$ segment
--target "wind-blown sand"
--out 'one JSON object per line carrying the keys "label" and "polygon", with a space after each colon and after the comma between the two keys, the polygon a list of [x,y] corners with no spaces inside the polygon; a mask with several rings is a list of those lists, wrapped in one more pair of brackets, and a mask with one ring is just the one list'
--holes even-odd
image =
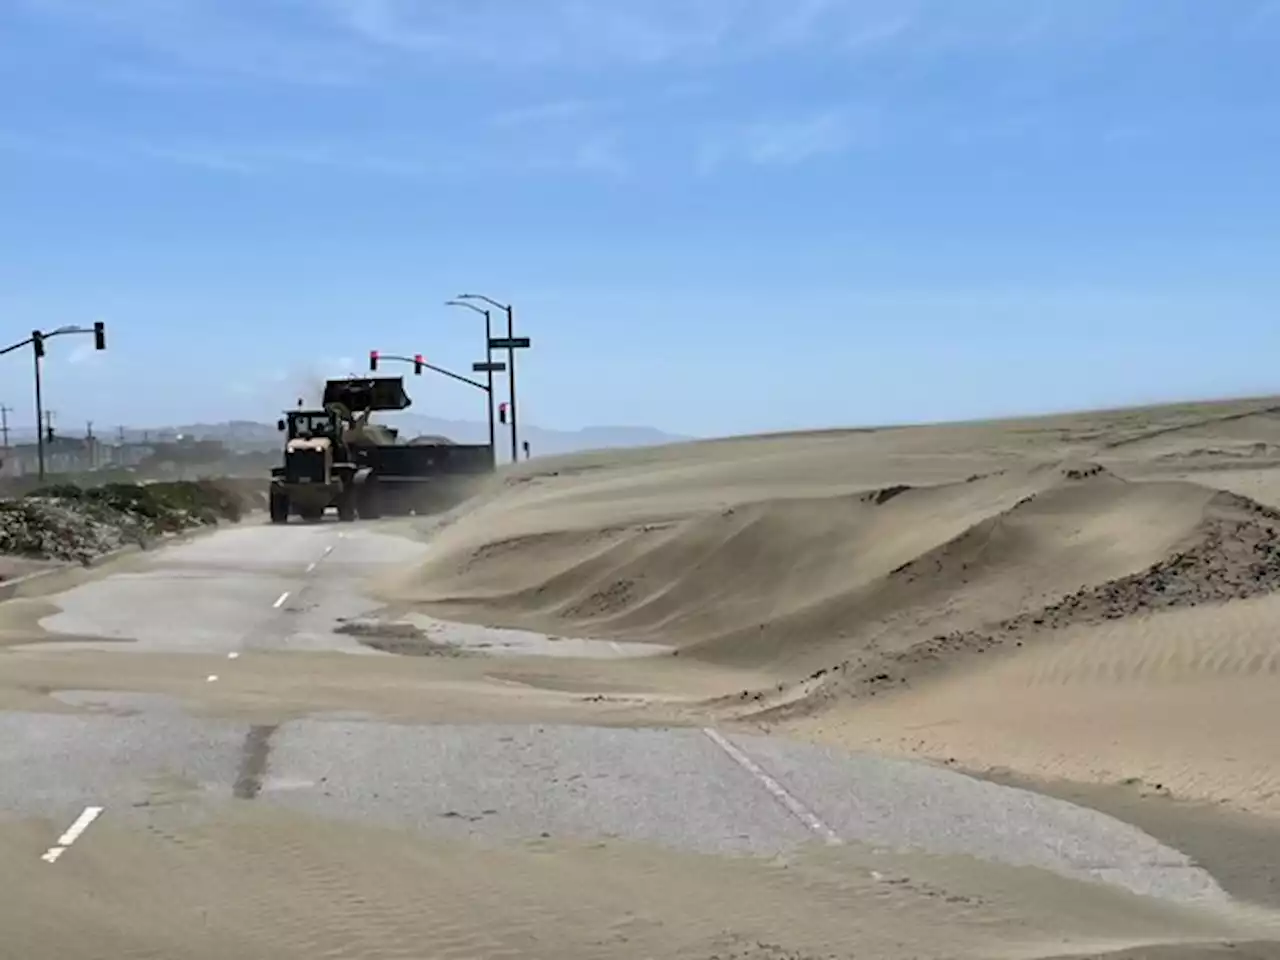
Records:
{"label": "wind-blown sand", "polygon": [[1280,610],[1280,508],[1280,454],[1280,403],[1265,399],[1103,412],[1030,420],[741,438],[535,461],[509,473],[434,531],[431,560],[382,589],[399,607],[450,619],[578,637],[672,645],[685,671],[723,678],[724,695],[701,702],[708,713],[828,741],[932,758],[946,763],[1085,782],[1148,784],[1153,791],[1264,813],[1280,813],[1280,634],[1270,628]]}
{"label": "wind-blown sand", "polygon": [[[1097,413],[1035,420],[746,438],[538,460],[497,476],[469,504],[418,529],[432,543],[428,562],[378,585],[390,619],[435,618],[430,629],[348,621],[343,632],[414,659],[263,650],[211,685],[203,679],[226,661],[213,654],[11,650],[0,678],[0,706],[30,710],[123,709],[103,691],[127,691],[265,723],[318,712],[357,711],[411,722],[741,726],[933,760],[1098,806],[1186,852],[1243,900],[1280,908],[1280,752],[1277,748],[1280,587],[1280,402],[1268,400]],[[311,821],[259,806],[234,805],[192,826],[174,814],[172,835],[106,818],[78,854],[84,871],[51,873],[35,854],[56,825],[15,820],[0,825],[0,857],[18,870],[0,920],[19,951],[31,955],[58,931],[63,955],[306,956],[358,943],[371,954],[793,960],[824,958],[1103,956],[1149,960],[1280,959],[1280,942],[1230,945],[1230,939],[1274,938],[1280,913],[1246,904],[1229,915],[997,863],[860,849],[808,850],[777,861],[684,854],[618,843],[450,844],[348,822]],[[451,650],[450,620],[565,637],[648,644],[656,653],[638,659],[510,656]],[[29,643],[50,606],[49,586],[4,606],[0,645]]]}
{"label": "wind-blown sand", "polygon": [[[855,847],[801,850],[785,861],[702,856],[616,842],[575,843],[554,838],[507,846],[424,840],[379,828],[342,825],[245,804],[193,825],[171,826],[162,819],[145,830],[105,818],[95,826],[94,843],[75,848],[79,869],[57,875],[29,851],[45,842],[51,825],[28,821],[0,823],[0,848],[13,880],[0,908],[11,957],[192,957],[531,957],[576,960],[806,960],[1047,957],[1122,949],[1146,941],[1177,942],[1160,953],[1131,955],[1186,960],[1214,956],[1229,927],[1224,918],[1036,871],[955,858],[879,853]],[[1274,960],[1275,952],[1232,955]]]}

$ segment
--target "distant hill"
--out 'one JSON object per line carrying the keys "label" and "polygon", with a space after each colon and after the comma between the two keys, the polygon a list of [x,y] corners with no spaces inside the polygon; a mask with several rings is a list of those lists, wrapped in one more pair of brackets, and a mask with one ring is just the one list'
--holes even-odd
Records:
{"label": "distant hill", "polygon": [[[519,440],[528,442],[532,456],[546,456],[595,449],[639,447],[687,441],[696,438],[666,433],[655,428],[639,426],[591,426],[572,431],[550,429],[531,424],[521,424]],[[194,439],[219,440],[235,450],[277,449],[281,442],[274,422],[230,421],[221,423],[199,423],[147,428],[125,428],[124,439],[129,443],[173,439],[180,435]],[[400,428],[401,436],[407,440],[417,437],[443,437],[458,443],[487,443],[487,424],[479,421],[451,420],[409,413],[382,415],[378,421]],[[500,460],[509,459],[509,427],[498,424],[497,440]],[[119,435],[114,432],[100,437],[104,443],[116,443]],[[23,442],[22,431],[14,431],[14,441]]]}

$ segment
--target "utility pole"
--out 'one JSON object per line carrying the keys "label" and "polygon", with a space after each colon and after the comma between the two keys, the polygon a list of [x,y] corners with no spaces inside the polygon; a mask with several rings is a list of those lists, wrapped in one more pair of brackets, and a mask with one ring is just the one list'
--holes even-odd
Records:
{"label": "utility pole", "polygon": [[96,465],[95,444],[95,438],[93,432],[93,420],[88,420],[86,427],[86,444],[89,460],[89,466],[90,470],[94,469]]}

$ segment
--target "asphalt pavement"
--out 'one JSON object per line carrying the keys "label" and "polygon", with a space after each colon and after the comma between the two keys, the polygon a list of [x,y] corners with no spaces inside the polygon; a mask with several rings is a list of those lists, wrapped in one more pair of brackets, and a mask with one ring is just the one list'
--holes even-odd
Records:
{"label": "asphalt pavement", "polygon": [[[74,870],[76,845],[94,843],[94,822],[102,816],[142,824],[192,817],[221,805],[251,802],[342,820],[356,820],[449,837],[493,841],[541,838],[614,838],[711,853],[776,855],[812,842],[962,854],[1102,881],[1136,892],[1182,901],[1226,900],[1214,880],[1185,857],[1126,824],[1060,800],[975,780],[946,769],[711,729],[623,729],[583,726],[390,724],[371,717],[317,716],[264,725],[189,713],[180,702],[155,694],[53,691],[64,704],[95,703],[91,713],[0,713],[0,811],[9,815],[44,817],[66,829],[50,835],[51,869]],[[333,630],[338,618],[367,615],[379,605],[361,593],[363,578],[422,558],[430,546],[386,533],[382,524],[324,524],[232,528],[159,550],[142,567],[116,572],[49,598],[60,610],[41,621],[48,632],[110,639],[88,645],[126,656],[150,652],[224,654],[228,670],[260,650],[369,652]]]}

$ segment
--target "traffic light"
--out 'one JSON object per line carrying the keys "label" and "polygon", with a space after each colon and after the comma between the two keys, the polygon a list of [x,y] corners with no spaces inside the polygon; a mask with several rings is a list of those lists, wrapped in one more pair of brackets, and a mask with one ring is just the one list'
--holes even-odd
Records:
{"label": "traffic light", "polygon": [[424,363],[423,355],[417,353],[414,357],[414,369],[415,375],[421,375]]}
{"label": "traffic light", "polygon": [[376,372],[378,362],[379,354],[377,350],[370,350],[369,368],[371,372]]}
{"label": "traffic light", "polygon": [[105,332],[105,323],[101,321],[94,322],[95,349],[101,351],[106,349]]}
{"label": "traffic light", "polygon": [[37,358],[45,356],[44,336],[39,330],[33,331],[31,336],[34,353]]}
{"label": "traffic light", "polygon": [[507,411],[508,405],[505,401],[499,404],[498,412],[499,414],[499,422],[503,424],[507,424]]}
{"label": "traffic light", "polygon": [[55,438],[54,429],[52,425],[46,427],[46,443],[52,444]]}

